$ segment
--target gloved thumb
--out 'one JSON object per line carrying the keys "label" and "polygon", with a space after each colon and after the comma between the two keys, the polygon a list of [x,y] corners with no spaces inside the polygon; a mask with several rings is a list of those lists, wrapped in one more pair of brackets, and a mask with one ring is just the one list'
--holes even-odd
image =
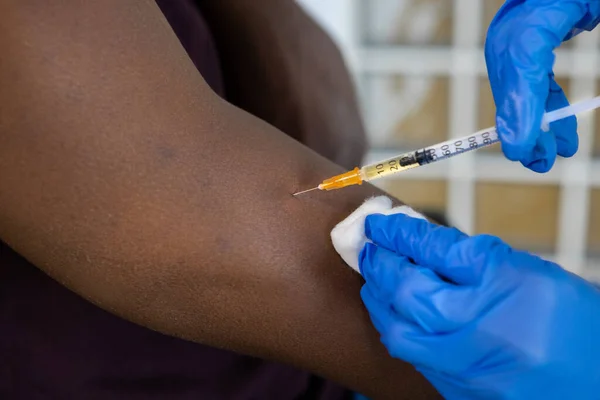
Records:
{"label": "gloved thumb", "polygon": [[450,263],[449,253],[469,237],[456,229],[439,226],[425,220],[417,219],[400,214],[386,216],[377,214],[367,216],[365,223],[365,235],[374,243],[398,254],[412,259],[418,265],[431,269],[444,278],[457,284],[466,285],[473,285],[479,281],[480,271],[472,269],[467,266],[455,266]]}

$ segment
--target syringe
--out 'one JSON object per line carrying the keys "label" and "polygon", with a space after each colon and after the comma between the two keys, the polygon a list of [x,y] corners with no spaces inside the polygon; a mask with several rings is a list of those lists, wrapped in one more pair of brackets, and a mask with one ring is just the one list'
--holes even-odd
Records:
{"label": "syringe", "polygon": [[[447,159],[460,154],[492,145],[500,141],[495,126],[479,131],[471,135],[456,139],[449,140],[429,147],[406,153],[361,167],[327,179],[314,188],[294,193],[294,196],[318,189],[328,191],[362,183],[385,177],[414,168]],[[544,114],[542,121],[542,129],[547,131],[550,123],[583,112],[592,110],[600,107],[600,96],[567,106]]]}

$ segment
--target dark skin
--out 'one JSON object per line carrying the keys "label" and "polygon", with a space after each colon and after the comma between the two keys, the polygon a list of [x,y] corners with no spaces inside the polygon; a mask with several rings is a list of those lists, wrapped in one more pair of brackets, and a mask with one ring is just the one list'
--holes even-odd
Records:
{"label": "dark skin", "polygon": [[273,125],[338,164],[348,169],[354,168],[359,161],[354,155],[365,147],[364,130],[350,76],[338,48],[329,37],[293,0],[224,0],[220,1],[203,1],[197,2],[210,26],[218,47],[226,84],[227,100]]}
{"label": "dark skin", "polygon": [[268,359],[285,362],[316,373],[375,398],[436,399],[436,393],[412,367],[388,356],[360,301],[361,278],[345,265],[330,245],[329,231],[367,197],[381,193],[369,185],[328,193],[321,192],[297,198],[290,195],[343,170],[266,123],[217,97],[202,79],[153,1],[106,0],[102,2],[21,0],[0,0],[0,183],[0,238],[57,281],[95,304],[130,321],[173,336]]}

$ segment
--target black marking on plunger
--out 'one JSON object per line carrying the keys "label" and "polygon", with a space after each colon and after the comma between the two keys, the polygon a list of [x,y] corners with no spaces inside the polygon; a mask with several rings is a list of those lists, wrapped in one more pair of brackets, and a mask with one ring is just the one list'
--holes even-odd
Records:
{"label": "black marking on plunger", "polygon": [[419,165],[427,164],[429,162],[427,158],[428,156],[428,152],[427,154],[424,150],[422,151],[416,151],[415,155],[416,157],[416,161],[417,161]]}
{"label": "black marking on plunger", "polygon": [[426,149],[421,151],[417,151],[417,160],[420,166],[421,165],[427,164],[434,161],[435,159],[435,149]]}
{"label": "black marking on plunger", "polygon": [[400,158],[399,162],[401,167],[412,165],[416,163],[417,162],[414,156],[415,155],[410,154],[412,155],[407,155]]}
{"label": "black marking on plunger", "polygon": [[417,151],[413,154],[403,156],[399,161],[401,167],[413,165],[417,163],[420,165],[424,165],[429,163],[435,160],[435,149],[426,149]]}

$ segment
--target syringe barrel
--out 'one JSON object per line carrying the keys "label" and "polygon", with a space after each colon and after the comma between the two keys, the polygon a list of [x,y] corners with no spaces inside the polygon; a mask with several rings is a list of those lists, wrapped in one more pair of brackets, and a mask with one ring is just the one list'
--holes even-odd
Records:
{"label": "syringe barrel", "polygon": [[452,157],[459,154],[489,146],[500,141],[495,127],[490,128],[487,128],[465,137],[453,139],[425,148],[421,150],[425,155],[424,161],[419,163],[422,165],[439,161]]}
{"label": "syringe barrel", "polygon": [[414,168],[446,159],[455,155],[491,145],[499,141],[495,128],[489,128],[462,138],[453,139],[411,152],[403,154],[361,167],[361,176],[363,180],[368,181],[385,177]]}

